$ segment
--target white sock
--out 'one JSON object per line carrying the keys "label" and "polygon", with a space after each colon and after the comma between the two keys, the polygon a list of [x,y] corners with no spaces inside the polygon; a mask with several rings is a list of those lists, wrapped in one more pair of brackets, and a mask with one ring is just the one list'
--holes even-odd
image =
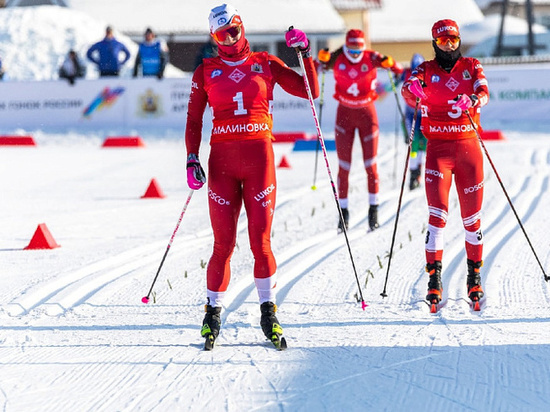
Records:
{"label": "white sock", "polygon": [[260,304],[267,302],[275,303],[276,297],[275,289],[276,287],[276,280],[277,278],[275,273],[271,277],[267,278],[254,278],[255,283],[259,298]]}
{"label": "white sock", "polygon": [[223,298],[224,298],[226,292],[220,292],[212,291],[207,289],[207,304],[213,307],[222,307]]}

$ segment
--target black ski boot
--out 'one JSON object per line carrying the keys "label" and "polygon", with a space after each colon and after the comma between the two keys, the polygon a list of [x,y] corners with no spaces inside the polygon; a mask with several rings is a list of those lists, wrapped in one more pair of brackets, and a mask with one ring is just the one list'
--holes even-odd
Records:
{"label": "black ski boot", "polygon": [[410,170],[410,184],[409,186],[410,190],[414,190],[420,186],[420,181],[421,173],[420,166],[419,168]]}
{"label": "black ski boot", "polygon": [[271,302],[265,302],[260,305],[261,312],[261,316],[260,325],[265,336],[269,340],[274,344],[277,349],[281,350],[286,349],[286,339],[282,336],[283,330],[275,314],[277,310],[277,306]]}
{"label": "black ski boot", "polygon": [[429,262],[426,266],[426,270],[429,274],[428,293],[425,299],[431,304],[437,304],[441,301],[442,291],[443,289],[441,279],[442,264],[441,261],[435,261],[431,265]]}
{"label": "black ski boot", "polygon": [[468,294],[470,299],[474,304],[480,300],[484,296],[484,292],[481,285],[481,280],[480,269],[484,262],[482,261],[475,262],[469,259],[467,260],[468,272],[467,282]]}
{"label": "black ski boot", "polygon": [[342,225],[342,221],[339,217],[338,228],[338,233],[340,233],[344,231],[343,225],[344,223],[346,231],[348,230],[349,226],[349,212],[347,208],[341,208],[343,220],[343,224]]}
{"label": "black ski boot", "polygon": [[378,228],[379,227],[378,218],[378,205],[370,205],[368,212],[368,222],[370,230],[372,231]]}
{"label": "black ski boot", "polygon": [[216,339],[218,337],[221,324],[221,319],[220,315],[221,311],[221,307],[213,307],[209,305],[205,305],[205,310],[206,314],[203,320],[203,325],[201,331],[201,336],[206,339],[205,344],[205,350],[212,350]]}

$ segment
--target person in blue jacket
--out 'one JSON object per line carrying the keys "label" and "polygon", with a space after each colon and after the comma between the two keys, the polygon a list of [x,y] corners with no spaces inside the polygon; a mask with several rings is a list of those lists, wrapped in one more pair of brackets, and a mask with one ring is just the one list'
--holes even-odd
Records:
{"label": "person in blue jacket", "polygon": [[[118,76],[121,68],[128,60],[130,57],[130,53],[124,44],[115,39],[112,28],[109,25],[106,29],[106,34],[104,39],[92,45],[87,52],[87,58],[97,65],[101,77],[110,76]],[[120,53],[124,55],[121,61],[120,59]]]}
{"label": "person in blue jacket", "polygon": [[155,33],[153,32],[151,28],[147,28],[144,35],[145,40],[139,44],[139,49],[134,64],[133,77],[137,77],[141,66],[141,73],[144,77],[149,76],[155,76],[159,79],[163,79],[165,67],[168,61],[168,48],[165,41],[156,39]]}

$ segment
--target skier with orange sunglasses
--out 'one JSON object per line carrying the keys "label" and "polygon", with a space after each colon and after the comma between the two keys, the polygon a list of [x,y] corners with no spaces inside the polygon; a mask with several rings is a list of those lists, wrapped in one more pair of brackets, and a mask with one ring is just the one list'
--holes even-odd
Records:
{"label": "skier with orange sunglasses", "polygon": [[477,59],[461,56],[459,27],[455,21],[446,18],[435,23],[432,28],[433,47],[435,52],[435,59],[421,63],[403,85],[401,93],[410,105],[417,106],[422,116],[421,130],[428,140],[426,153],[425,184],[429,215],[425,252],[427,262],[426,269],[429,274],[428,292],[426,298],[435,312],[442,297],[443,286],[441,278],[444,239],[443,235],[447,220],[450,188],[454,176],[465,234],[465,245],[467,260],[467,293],[475,308],[479,309],[479,301],[484,295],[481,283],[481,275],[483,240],[481,228],[481,211],[484,184],[483,157],[475,128],[480,128],[480,108],[487,104],[489,97],[488,83],[481,64]]}

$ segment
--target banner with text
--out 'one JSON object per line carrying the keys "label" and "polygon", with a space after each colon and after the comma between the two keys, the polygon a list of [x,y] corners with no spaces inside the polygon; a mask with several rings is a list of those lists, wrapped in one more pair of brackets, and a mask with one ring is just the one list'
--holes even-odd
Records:
{"label": "banner with text", "polygon": [[[43,130],[65,128],[111,128],[138,130],[142,127],[184,129],[191,84],[191,77],[159,79],[153,78],[114,78],[77,81],[73,87],[65,81],[0,82],[0,131],[4,133],[15,130]],[[489,104],[482,109],[482,123],[494,124],[501,123],[506,124],[535,122],[540,123],[549,123],[550,103],[550,84],[547,79],[550,67],[547,63],[536,65],[490,66],[485,68],[491,95]],[[274,131],[300,131],[315,133],[315,125],[308,100],[297,98],[288,94],[276,85],[273,104]],[[396,99],[387,72],[379,71],[379,97],[376,105],[381,128],[393,127],[399,119]],[[333,133],[337,102],[333,99],[334,83],[332,71],[318,77],[324,92],[322,108],[317,98],[316,108],[324,133]],[[205,115],[205,134],[209,136],[211,123],[211,112],[207,109]],[[402,108],[404,104],[399,92],[400,85],[397,85],[397,94]]]}

